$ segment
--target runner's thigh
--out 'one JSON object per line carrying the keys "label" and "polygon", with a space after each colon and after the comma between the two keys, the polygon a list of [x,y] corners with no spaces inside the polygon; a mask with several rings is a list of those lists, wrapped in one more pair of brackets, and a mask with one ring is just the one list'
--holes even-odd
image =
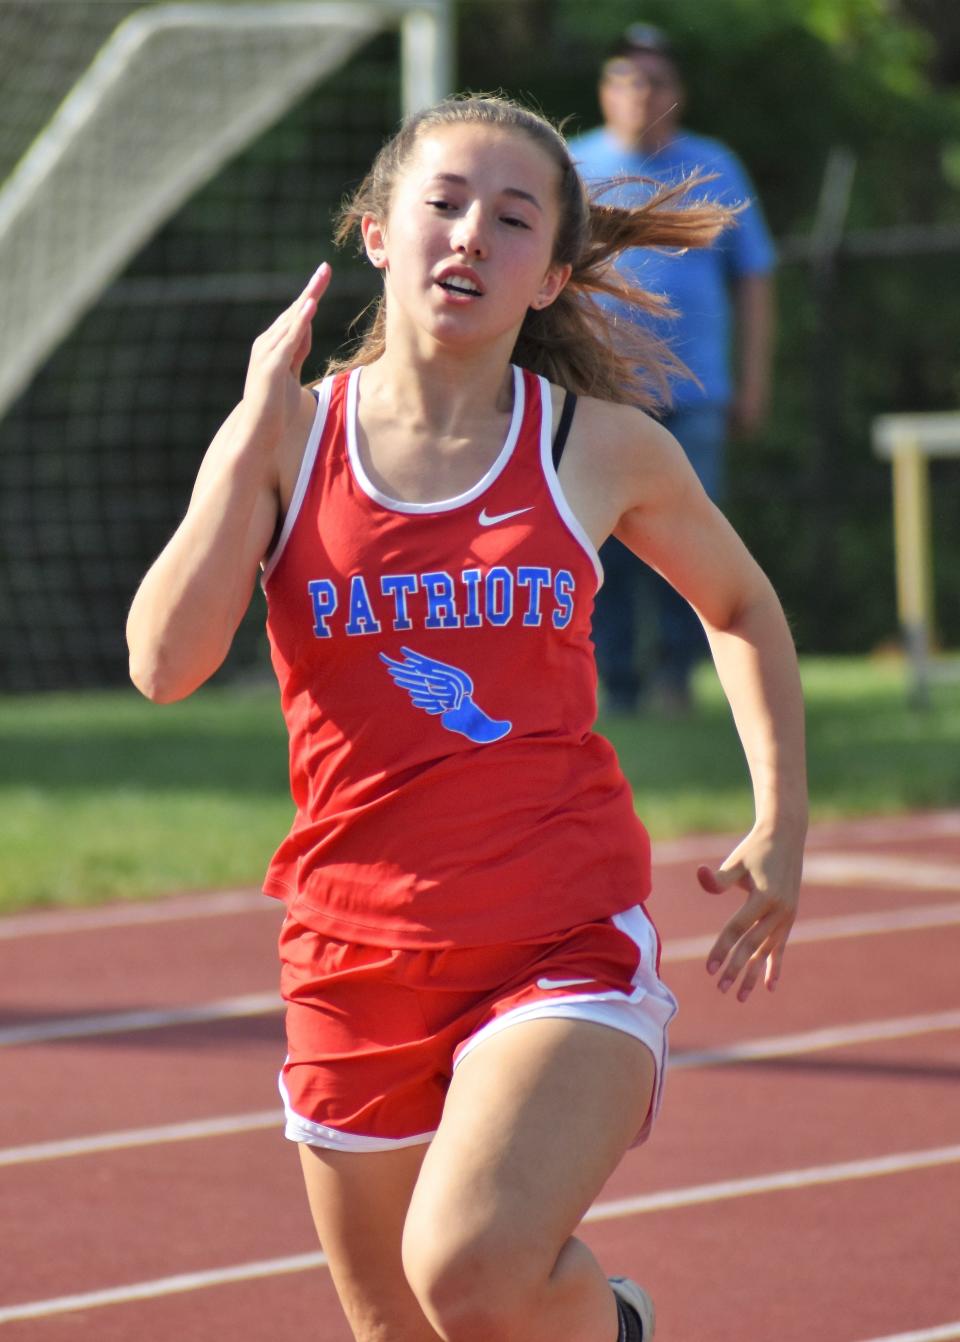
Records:
{"label": "runner's thigh", "polygon": [[404,1237],[404,1263],[413,1282],[464,1269],[474,1281],[488,1279],[491,1290],[502,1290],[506,1279],[525,1292],[550,1276],[562,1248],[645,1121],[654,1088],[655,1062],[648,1048],[634,1037],[605,1025],[567,1019],[537,1019],[514,1024],[488,1037],[466,1055],[454,1073],[438,1132],[426,1156],[413,1194]]}
{"label": "runner's thigh", "polygon": [[311,1212],[343,1310],[358,1342],[388,1339],[392,1342],[436,1342],[436,1337],[405,1279],[401,1262],[401,1239],[410,1198],[427,1147],[414,1145],[387,1152],[365,1153],[343,1152],[303,1145],[299,1147]]}

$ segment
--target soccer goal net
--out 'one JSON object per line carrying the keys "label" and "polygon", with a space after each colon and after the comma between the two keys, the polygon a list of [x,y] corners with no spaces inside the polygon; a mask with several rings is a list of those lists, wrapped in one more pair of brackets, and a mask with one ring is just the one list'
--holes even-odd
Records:
{"label": "soccer goal net", "polygon": [[[331,215],[403,113],[450,91],[448,0],[382,0],[378,3],[194,3],[133,5],[116,0],[7,0],[0,8],[0,505],[0,690],[111,683],[124,677],[123,620],[137,579],[182,513],[196,465],[213,429],[238,395],[250,341],[330,251]],[[344,258],[318,320],[317,362],[340,342],[349,320],[373,294],[374,280],[353,258]],[[258,634],[241,639],[234,667],[250,660]]]}

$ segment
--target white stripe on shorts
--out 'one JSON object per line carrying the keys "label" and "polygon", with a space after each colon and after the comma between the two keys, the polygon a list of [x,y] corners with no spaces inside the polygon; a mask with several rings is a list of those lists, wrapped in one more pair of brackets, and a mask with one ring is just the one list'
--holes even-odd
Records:
{"label": "white stripe on shorts", "polygon": [[382,1138],[347,1133],[315,1122],[299,1115],[292,1108],[281,1070],[278,1080],[278,1085],[283,1102],[286,1120],[284,1134],[291,1141],[308,1145],[353,1152],[371,1152],[386,1151],[429,1142],[436,1135],[434,1131],[398,1139]]}
{"label": "white stripe on shorts", "polygon": [[655,1090],[649,1114],[633,1145],[647,1140],[660,1108],[668,1058],[668,1027],[677,1010],[677,1000],[656,973],[657,937],[650,919],[639,905],[611,918],[613,923],[633,941],[640,953],[638,967],[633,977],[633,991],[629,994],[615,992],[571,994],[525,1004],[508,1012],[487,1024],[463,1043],[456,1054],[454,1070],[481,1041],[513,1024],[539,1018],[560,1018],[582,1020],[605,1025],[635,1037],[647,1046],[656,1064]]}

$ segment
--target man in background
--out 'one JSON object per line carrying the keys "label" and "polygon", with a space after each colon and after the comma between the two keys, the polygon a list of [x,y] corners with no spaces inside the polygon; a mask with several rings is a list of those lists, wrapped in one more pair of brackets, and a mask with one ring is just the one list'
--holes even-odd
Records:
{"label": "man in background", "polygon": [[[731,150],[716,140],[683,130],[684,88],[676,53],[664,32],[650,25],[634,24],[610,53],[602,68],[598,95],[605,124],[571,141],[573,155],[588,186],[624,176],[646,178],[602,197],[609,201],[643,198],[655,183],[673,183],[696,172],[713,177],[697,192],[727,203],[746,203],[736,224],[711,247],[680,254],[636,250],[621,264],[644,289],[666,295],[677,316],[663,325],[673,350],[698,380],[676,380],[663,422],[680,442],[711,499],[723,500],[727,437],[757,433],[768,411],[773,329],[773,245],[746,170]],[[701,625],[687,603],[613,538],[604,545],[601,556],[606,577],[597,598],[593,633],[609,711],[633,712],[643,688],[660,710],[680,714],[690,709],[690,674],[706,647]],[[652,672],[638,669],[638,593],[654,590],[658,623],[657,660]]]}

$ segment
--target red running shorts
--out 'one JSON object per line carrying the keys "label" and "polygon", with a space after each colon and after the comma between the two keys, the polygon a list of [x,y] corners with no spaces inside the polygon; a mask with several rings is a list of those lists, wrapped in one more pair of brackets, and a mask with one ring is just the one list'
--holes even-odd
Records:
{"label": "red running shorts", "polygon": [[278,1081],[286,1112],[286,1137],[301,1144],[368,1153],[430,1141],[439,1123],[447,1089],[457,1064],[487,1037],[516,1023],[550,1016],[597,1022],[633,1035],[647,1045],[658,1067],[654,1099],[637,1143],[646,1138],[658,1111],[667,1056],[667,1027],[676,1010],[676,1000],[658,977],[658,935],[641,905],[611,918],[570,929],[549,940],[471,948],[403,950],[343,942],[306,928],[288,915],[280,932],[281,991],[286,1004],[288,1054]]}

